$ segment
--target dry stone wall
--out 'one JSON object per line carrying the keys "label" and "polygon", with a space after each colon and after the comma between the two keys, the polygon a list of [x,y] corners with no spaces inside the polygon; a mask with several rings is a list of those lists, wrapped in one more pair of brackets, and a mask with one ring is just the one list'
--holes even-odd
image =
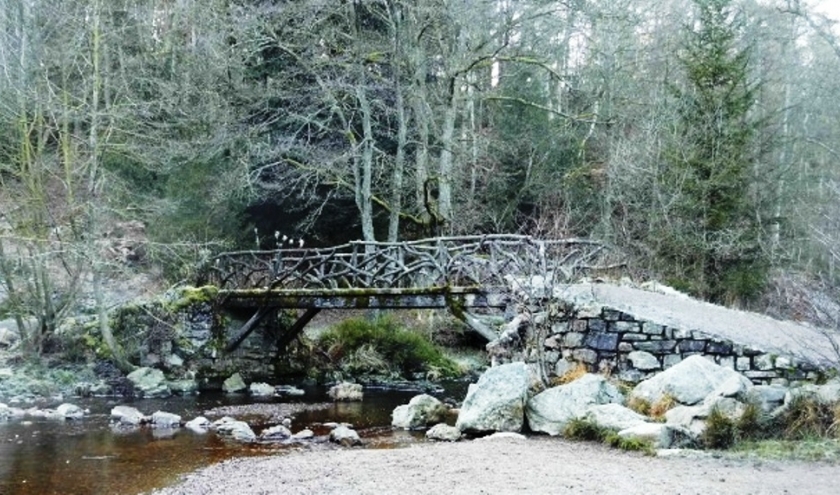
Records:
{"label": "dry stone wall", "polygon": [[639,319],[629,314],[606,307],[575,312],[551,322],[551,330],[544,342],[545,356],[555,375],[562,375],[575,362],[585,364],[590,371],[608,371],[622,380],[636,383],[676,364],[691,355],[702,355],[722,366],[734,369],[750,379],[754,384],[789,384],[822,379],[823,372],[814,364],[795,357],[766,352],[695,330],[686,330]]}

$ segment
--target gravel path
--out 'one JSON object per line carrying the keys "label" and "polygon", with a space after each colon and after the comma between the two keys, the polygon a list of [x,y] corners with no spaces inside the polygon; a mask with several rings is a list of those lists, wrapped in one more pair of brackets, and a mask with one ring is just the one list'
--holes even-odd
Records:
{"label": "gravel path", "polygon": [[840,492],[840,466],[794,462],[749,461],[710,458],[672,458],[650,457],[608,449],[599,445],[571,442],[555,438],[538,437],[527,439],[488,439],[450,444],[420,444],[406,448],[383,450],[354,449],[299,452],[265,458],[237,459],[212,466],[190,475],[178,485],[159,491],[154,495],[269,494],[506,494],[510,493],[547,494],[619,494],[624,495],[711,494],[786,494],[835,495]]}

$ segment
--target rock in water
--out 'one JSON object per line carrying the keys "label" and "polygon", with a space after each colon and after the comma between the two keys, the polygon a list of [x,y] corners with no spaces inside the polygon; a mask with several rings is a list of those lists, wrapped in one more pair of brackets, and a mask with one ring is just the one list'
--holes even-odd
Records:
{"label": "rock in water", "polygon": [[447,408],[441,401],[427,394],[422,394],[412,398],[407,405],[402,405],[395,408],[392,414],[392,426],[399,428],[408,429],[419,428],[444,421],[447,413]]}
{"label": "rock in water", "polygon": [[659,401],[667,395],[672,397],[681,404],[690,405],[700,403],[708,396],[713,394],[726,397],[743,397],[753,385],[750,380],[730,368],[722,367],[699,355],[693,355],[670,368],[638,384],[630,394],[631,398],[640,398],[652,403]]}
{"label": "rock in water", "polygon": [[250,395],[260,397],[269,397],[275,395],[275,388],[272,386],[265,383],[255,383],[250,383],[249,390]]}
{"label": "rock in water", "polygon": [[147,418],[135,408],[127,406],[115,406],[111,411],[111,418],[121,424],[135,426],[147,421]]}
{"label": "rock in water", "polygon": [[211,422],[206,418],[202,416],[199,416],[190,421],[185,424],[185,427],[197,433],[206,433],[211,426]]}
{"label": "rock in water", "polygon": [[478,433],[500,431],[517,432],[522,429],[528,388],[530,384],[530,373],[528,368],[522,361],[490,368],[480,378],[477,384],[471,384],[459,414],[456,426],[460,431]]}
{"label": "rock in water", "polygon": [[570,420],[585,416],[591,406],[600,404],[617,403],[623,402],[623,397],[616,387],[607,382],[603,376],[592,374],[588,374],[567,384],[551,388],[535,396],[528,401],[526,414],[530,429],[552,435],[559,435]]}
{"label": "rock in water", "polygon": [[361,439],[356,431],[344,426],[338,426],[330,432],[330,441],[337,443],[345,447],[360,445],[362,444]]}
{"label": "rock in water", "polygon": [[247,387],[241,375],[237,372],[232,375],[224,381],[223,386],[223,390],[228,393],[233,393],[237,392],[244,391]]}
{"label": "rock in water", "polygon": [[229,417],[225,417],[213,423],[213,424],[218,434],[225,436],[229,436],[235,440],[243,442],[253,442],[256,440],[256,436],[248,424],[242,421],[239,421]]}
{"label": "rock in water", "polygon": [[179,428],[181,424],[181,416],[163,411],[157,411],[151,415],[151,422],[154,428]]}
{"label": "rock in water", "polygon": [[441,423],[432,427],[426,432],[426,436],[428,439],[442,441],[451,441],[449,442],[458,441],[461,437],[461,432],[458,428]]}
{"label": "rock in water", "polygon": [[84,410],[77,406],[69,403],[65,403],[60,405],[56,408],[56,413],[61,417],[65,419],[80,419],[85,416]]}
{"label": "rock in water", "polygon": [[301,396],[305,395],[305,391],[291,385],[279,385],[275,387],[275,394],[282,396]]}
{"label": "rock in water", "polygon": [[138,369],[127,375],[127,379],[134,385],[135,390],[140,391],[144,398],[163,398],[171,396],[171,392],[165,380],[165,377],[162,371],[152,368],[144,367]]}
{"label": "rock in water", "polygon": [[291,431],[283,425],[277,425],[266,429],[261,432],[260,437],[261,440],[270,441],[275,441],[289,439],[292,435]]}
{"label": "rock in water", "polygon": [[363,389],[362,385],[348,382],[342,382],[330,388],[328,394],[334,401],[361,401],[363,398]]}

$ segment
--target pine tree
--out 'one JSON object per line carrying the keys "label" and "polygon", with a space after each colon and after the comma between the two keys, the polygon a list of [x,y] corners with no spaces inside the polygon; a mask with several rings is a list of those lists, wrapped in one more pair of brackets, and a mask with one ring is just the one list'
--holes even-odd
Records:
{"label": "pine tree", "polygon": [[675,190],[672,218],[662,236],[661,254],[669,263],[678,284],[703,297],[720,302],[740,301],[756,296],[763,287],[767,271],[767,261],[761,250],[760,231],[755,215],[758,204],[753,188],[751,173],[756,158],[755,145],[761,123],[755,120],[752,112],[758,87],[749,80],[750,49],[739,47],[740,16],[731,6],[731,0],[693,0],[700,14],[694,25],[686,27],[687,39],[680,61],[686,80],[685,88],[674,88],[678,106],[677,141],[669,152],[663,182]]}

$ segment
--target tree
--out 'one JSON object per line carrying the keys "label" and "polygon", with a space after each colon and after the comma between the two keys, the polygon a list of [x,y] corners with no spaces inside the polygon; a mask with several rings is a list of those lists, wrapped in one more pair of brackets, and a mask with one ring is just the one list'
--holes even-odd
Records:
{"label": "tree", "polygon": [[763,288],[769,264],[762,247],[763,234],[756,220],[756,212],[762,205],[755,183],[751,181],[751,172],[756,160],[756,136],[762,124],[752,116],[758,86],[750,81],[750,47],[741,46],[739,36],[743,19],[730,0],[694,0],[699,15],[694,25],[686,27],[687,37],[680,63],[685,74],[685,87],[672,86],[678,113],[675,131],[676,139],[668,152],[662,173],[675,195],[672,217],[668,219],[661,234],[659,255],[671,265],[668,269],[678,284],[701,296],[717,301],[736,301],[756,297]]}

